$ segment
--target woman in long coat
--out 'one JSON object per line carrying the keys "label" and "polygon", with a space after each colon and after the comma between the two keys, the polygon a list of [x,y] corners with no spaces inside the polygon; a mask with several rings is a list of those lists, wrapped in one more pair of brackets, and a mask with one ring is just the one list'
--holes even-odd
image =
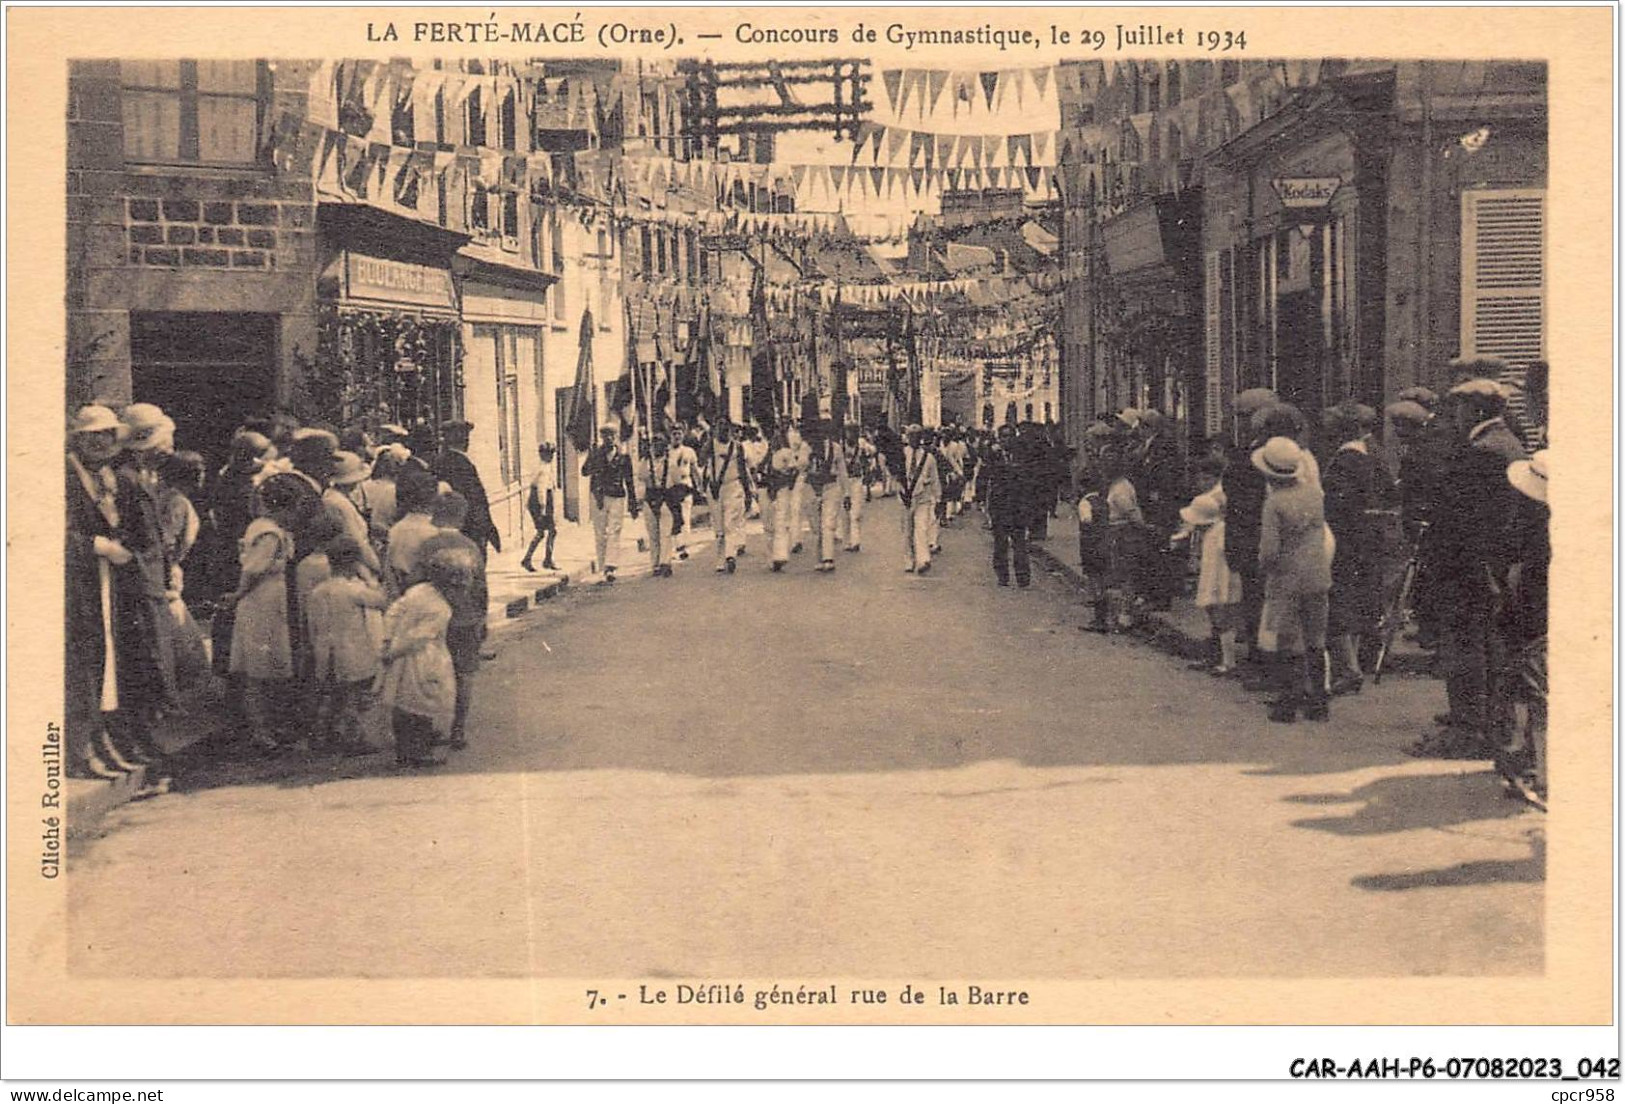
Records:
{"label": "woman in long coat", "polygon": [[1361,404],[1348,402],[1328,410],[1324,419],[1329,439],[1339,442],[1323,473],[1325,519],[1336,539],[1328,606],[1328,633],[1333,669],[1333,693],[1358,693],[1363,681],[1360,660],[1360,640],[1375,630],[1382,599],[1383,533],[1379,509],[1390,496],[1391,483],[1380,461],[1370,453],[1370,432],[1376,421],[1375,411]]}

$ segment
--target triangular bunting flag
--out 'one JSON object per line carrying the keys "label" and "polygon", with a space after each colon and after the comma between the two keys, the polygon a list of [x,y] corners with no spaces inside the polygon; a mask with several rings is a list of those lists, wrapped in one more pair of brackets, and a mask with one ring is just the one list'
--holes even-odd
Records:
{"label": "triangular bunting flag", "polygon": [[830,166],[830,172],[833,185],[836,192],[838,193],[844,189],[847,173],[847,166]]}
{"label": "triangular bunting flag", "polygon": [[947,135],[939,135],[936,139],[936,162],[939,169],[946,169],[950,164],[950,158],[955,145],[954,137]]}
{"label": "triangular bunting flag", "polygon": [[895,113],[898,118],[903,118],[911,91],[915,86],[914,73],[904,70],[900,75],[900,86],[895,107]]}
{"label": "triangular bunting flag", "polygon": [[907,138],[907,132],[894,128],[888,128],[886,132],[887,142],[886,160],[888,167],[901,167],[899,163],[903,146]]}
{"label": "triangular bunting flag", "polygon": [[1039,188],[1041,170],[1038,167],[1030,166],[1026,168],[1025,172],[1029,188],[1035,191]]}
{"label": "triangular bunting flag", "polygon": [[1051,71],[1047,66],[1034,69],[1031,73],[1037,93],[1041,98],[1045,96]]}
{"label": "triangular bunting flag", "polygon": [[1041,163],[1048,163],[1050,159],[1050,148],[1053,135],[1049,132],[1045,131],[1036,133],[1036,160]]}
{"label": "triangular bunting flag", "polygon": [[933,70],[928,77],[928,110],[931,114],[935,114],[938,102],[948,79],[948,74],[941,70]]}
{"label": "triangular bunting flag", "polygon": [[911,171],[910,176],[914,189],[917,193],[922,191],[924,176],[923,170],[916,169]]}
{"label": "triangular bunting flag", "polygon": [[807,171],[807,165],[798,165],[792,166],[792,179],[794,187],[799,190],[805,179]]}
{"label": "triangular bunting flag", "polygon": [[978,75],[988,109],[992,110],[994,95],[997,88],[999,75],[997,72],[983,72]]}
{"label": "triangular bunting flag", "polygon": [[920,161],[922,153],[927,144],[928,136],[920,132],[909,132],[909,144],[908,167],[913,168],[917,167]]}
{"label": "triangular bunting flag", "polygon": [[883,167],[874,167],[869,170],[870,181],[872,185],[873,194],[877,199],[881,197],[886,171]]}
{"label": "triangular bunting flag", "polygon": [[899,112],[897,101],[902,75],[901,70],[885,70],[882,74],[883,82],[887,96],[888,107],[894,115]]}

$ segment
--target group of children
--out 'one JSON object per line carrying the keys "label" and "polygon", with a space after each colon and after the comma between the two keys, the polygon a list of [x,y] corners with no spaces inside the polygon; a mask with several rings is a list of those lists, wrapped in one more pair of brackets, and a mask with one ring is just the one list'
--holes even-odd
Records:
{"label": "group of children", "polygon": [[[368,539],[366,527],[351,524],[352,499],[306,469],[287,471],[268,464],[254,494],[259,508],[240,540],[240,580],[224,604],[233,618],[228,669],[239,681],[250,743],[263,750],[324,750],[344,754],[370,754],[374,749],[363,733],[375,704],[388,710],[398,764],[411,767],[435,766],[434,746],[466,747],[464,726],[485,631],[486,594],[482,551],[460,531],[468,504],[420,464],[406,464],[394,479],[397,521]],[[334,471],[353,465],[353,454],[334,453]]]}

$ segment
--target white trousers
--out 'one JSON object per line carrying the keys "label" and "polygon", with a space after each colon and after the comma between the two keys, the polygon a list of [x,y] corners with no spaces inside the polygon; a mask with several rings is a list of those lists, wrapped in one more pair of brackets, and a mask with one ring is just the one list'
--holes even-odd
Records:
{"label": "white trousers", "polygon": [[867,487],[860,481],[853,481],[848,483],[847,495],[850,500],[850,509],[845,511],[842,529],[845,543],[848,548],[861,545],[861,525]]}
{"label": "white trousers", "polygon": [[713,524],[716,535],[717,562],[720,567],[745,544],[746,502],[744,488],[734,479],[726,484],[712,499]]}
{"label": "white trousers", "polygon": [[840,530],[843,494],[840,484],[831,483],[819,491],[809,487],[809,508],[816,525],[818,559],[822,562],[833,560],[837,535]]}
{"label": "white trousers", "polygon": [[916,570],[931,563],[929,532],[934,525],[935,501],[917,501],[911,506],[905,506],[902,512],[902,530],[904,542],[904,555]]}
{"label": "white trousers", "polygon": [[597,497],[589,495],[589,510],[595,538],[595,566],[600,573],[614,568],[626,507],[625,498],[605,496],[603,508],[599,507]]}
{"label": "white trousers", "polygon": [[764,519],[768,520],[771,534],[771,557],[776,562],[787,562],[790,554],[792,527],[799,519],[792,516],[796,498],[794,490],[786,488],[770,499],[763,508]]}
{"label": "white trousers", "polygon": [[652,566],[659,567],[670,563],[672,556],[671,539],[668,534],[671,517],[670,506],[660,505],[652,505],[645,503],[644,518]]}

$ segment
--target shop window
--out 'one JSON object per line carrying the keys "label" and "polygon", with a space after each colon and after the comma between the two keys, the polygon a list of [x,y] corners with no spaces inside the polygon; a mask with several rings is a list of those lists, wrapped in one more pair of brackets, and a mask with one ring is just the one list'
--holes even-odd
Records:
{"label": "shop window", "polygon": [[475,182],[470,196],[469,221],[470,230],[481,235],[489,235],[491,231],[491,213],[490,192],[482,185]]}
{"label": "shop window", "polygon": [[129,162],[160,164],[250,165],[260,163],[271,91],[270,70],[264,61],[183,60],[179,61],[123,61],[121,66],[125,156]]}
{"label": "shop window", "polygon": [[1467,190],[1462,194],[1461,315],[1461,351],[1464,356],[1497,356],[1517,369],[1545,356],[1545,191],[1536,189]]}

